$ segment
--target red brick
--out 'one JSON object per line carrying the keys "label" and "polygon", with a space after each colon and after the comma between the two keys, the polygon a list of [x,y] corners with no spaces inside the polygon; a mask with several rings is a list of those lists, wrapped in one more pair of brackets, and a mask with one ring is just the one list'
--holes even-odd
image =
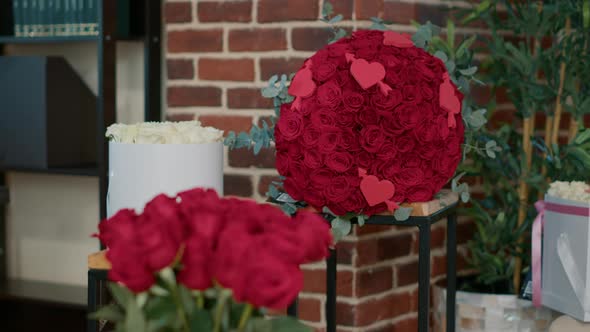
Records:
{"label": "red brick", "polygon": [[193,60],[189,59],[167,59],[167,75],[168,79],[194,79],[194,71]]}
{"label": "red brick", "polygon": [[166,117],[166,121],[178,122],[183,121],[191,121],[195,119],[195,114],[189,113],[182,113],[178,114],[167,114]]}
{"label": "red brick", "polygon": [[355,249],[355,242],[344,241],[340,241],[337,245],[337,264],[350,265],[352,265],[353,253]]}
{"label": "red brick", "polygon": [[169,106],[173,107],[194,106],[221,106],[221,89],[214,87],[200,87],[178,86],[168,87],[167,101]]}
{"label": "red brick", "polygon": [[[412,3],[395,1],[385,1],[384,6],[383,19],[393,22],[397,24],[410,24],[412,20],[416,20],[416,4]],[[371,16],[376,16],[375,14]]]}
{"label": "red brick", "polygon": [[432,261],[431,272],[431,276],[434,277],[442,275],[446,275],[447,269],[447,259],[446,255],[444,256],[433,256]]}
{"label": "red brick", "polygon": [[384,0],[356,0],[355,3],[355,9],[356,19],[368,19],[371,17],[383,17],[384,11]]}
{"label": "red brick", "polygon": [[298,318],[306,321],[313,322],[318,322],[322,320],[321,313],[321,304],[320,300],[316,299],[308,298],[299,298],[298,303]]}
{"label": "red brick", "polygon": [[332,1],[333,8],[334,12],[334,16],[335,15],[341,14],[342,15],[344,19],[351,19],[352,15],[353,7],[353,0],[339,0],[335,1]]}
{"label": "red brick", "polygon": [[229,50],[235,52],[260,51],[287,50],[286,30],[278,28],[258,28],[256,29],[234,29],[229,31]]}
{"label": "red brick", "polygon": [[356,266],[361,266],[370,265],[378,262],[378,245],[376,239],[369,239],[367,240],[362,240],[358,242],[357,249],[357,255]]}
{"label": "red brick", "polygon": [[474,223],[472,222],[468,222],[466,223],[459,223],[457,226],[457,243],[460,244],[465,243],[473,238],[474,233],[476,229]]}
{"label": "red brick", "polygon": [[327,45],[329,40],[332,36],[330,29],[324,28],[294,28],[292,31],[292,45],[295,50],[310,51],[316,51]]}
{"label": "red brick", "polygon": [[200,22],[250,22],[252,19],[252,0],[246,1],[198,1],[197,14]]}
{"label": "red brick", "polygon": [[401,257],[410,254],[412,247],[412,234],[408,233],[404,234],[400,234],[387,237],[380,238],[377,240],[378,246],[377,258],[379,262],[380,261]]}
{"label": "red brick", "polygon": [[450,12],[449,7],[445,5],[423,4],[416,4],[416,21],[421,22],[425,22],[429,21],[438,26],[446,26],[446,22],[449,17]]}
{"label": "red brick", "polygon": [[417,317],[411,317],[394,323],[390,331],[391,332],[399,332],[416,331],[418,330],[417,319]]}
{"label": "red brick", "polygon": [[355,326],[355,317],[358,307],[348,303],[338,302],[336,304],[336,324],[344,326]]}
{"label": "red brick", "polygon": [[192,21],[192,16],[191,3],[187,1],[188,2],[166,2],[164,6],[164,17],[166,23],[183,23]]}
{"label": "red brick", "polygon": [[399,287],[417,283],[418,279],[418,270],[419,272],[418,259],[412,261],[404,263],[398,263],[395,268],[396,274],[396,278],[397,282],[396,286]]}
{"label": "red brick", "polygon": [[358,226],[354,227],[355,231],[355,234],[359,236],[378,233],[382,233],[385,232],[390,231],[395,228],[395,226],[385,225],[364,225],[362,226]]}
{"label": "red brick", "polygon": [[396,317],[410,312],[410,292],[403,292],[388,295],[380,298],[367,301],[362,303],[357,306],[357,313],[355,321],[356,326],[366,326],[378,321],[384,320]]}
{"label": "red brick", "polygon": [[252,197],[253,191],[252,180],[250,176],[242,175],[227,175],[227,173],[224,177],[224,195],[233,196]]}
{"label": "red brick", "polygon": [[391,266],[384,266],[386,267],[374,268],[357,272],[356,281],[356,291],[355,293],[356,297],[362,297],[387,291],[392,289],[393,285],[393,272]]}
{"label": "red brick", "polygon": [[224,130],[226,135],[229,131],[233,131],[237,132],[244,131],[248,132],[252,125],[252,117],[246,116],[239,116],[217,115],[202,115],[198,117],[203,126],[209,126]]}
{"label": "red brick", "polygon": [[187,52],[221,52],[223,47],[222,42],[222,29],[214,29],[212,30],[194,30],[172,31],[168,32],[168,51],[172,53]]}
{"label": "red brick", "polygon": [[289,75],[289,74],[297,72],[302,66],[305,59],[303,58],[293,58],[290,57],[286,58],[264,58],[260,59],[260,80],[268,80],[271,76],[275,75],[285,74]]}
{"label": "red brick", "polygon": [[[571,113],[562,113],[560,122],[559,127],[561,129],[568,129],[570,124],[571,117]],[[540,128],[544,129],[545,127],[546,115],[545,113],[537,113],[535,119],[535,124],[536,128]]]}
{"label": "red brick", "polygon": [[281,180],[278,176],[268,176],[264,175],[266,176],[261,176],[258,185],[258,191],[259,195],[264,196],[265,196],[268,191],[268,189],[272,182],[276,182]]}
{"label": "red brick", "polygon": [[228,158],[229,166],[233,167],[248,168],[246,167],[269,168],[275,168],[275,152],[274,148],[262,149],[258,155],[254,155],[253,151],[245,148],[237,149],[230,150]]}
{"label": "red brick", "polygon": [[225,59],[201,58],[198,65],[199,71],[199,78],[203,80],[241,81],[254,81],[254,63],[253,59]]}
{"label": "red brick", "polygon": [[265,22],[293,21],[297,20],[315,20],[318,18],[319,8],[319,0],[259,0],[258,5],[258,22]]}
{"label": "red brick", "polygon": [[228,89],[227,96],[228,100],[227,104],[229,108],[246,109],[271,109],[273,106],[272,99],[266,98],[261,95],[260,89],[246,88],[232,88]]}
{"label": "red brick", "polygon": [[[326,290],[326,271],[323,269],[312,269],[314,270],[303,269],[304,279],[304,283],[303,292],[322,294],[325,294]],[[353,275],[352,271],[345,270],[337,272],[337,295],[349,297],[352,296]]]}

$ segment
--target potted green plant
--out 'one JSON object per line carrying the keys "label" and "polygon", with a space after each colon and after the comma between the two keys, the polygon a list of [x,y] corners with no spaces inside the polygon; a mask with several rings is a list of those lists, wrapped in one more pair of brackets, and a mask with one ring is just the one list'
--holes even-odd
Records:
{"label": "potted green plant", "polygon": [[[490,0],[474,4],[472,9],[462,11],[464,23],[478,22],[491,34],[482,38],[483,79],[492,89],[488,118],[501,119],[503,114],[513,114],[507,121],[491,121],[482,135],[495,141],[502,150],[495,159],[475,157],[472,164],[465,168],[467,174],[481,177],[483,194],[464,210],[476,225],[473,239],[469,243],[469,264],[477,273],[464,280],[463,289],[457,295],[459,306],[459,330],[515,330],[535,328],[544,332],[553,315],[546,309],[535,310],[529,301],[519,301],[515,295],[521,288],[530,263],[530,226],[537,213],[533,203],[544,196],[549,180],[587,180],[590,168],[590,132],[585,128],[583,118],[590,110],[590,71],[584,67],[588,54],[590,7],[587,1],[560,1],[518,2]],[[505,91],[511,107],[517,110],[512,113],[497,106],[496,96]],[[436,288],[435,304],[445,297],[443,288]],[[545,119],[544,126],[535,126],[535,120]],[[558,135],[563,128],[567,129],[567,139]],[[436,317],[444,317],[439,314],[444,306],[436,306]],[[484,318],[487,313],[495,313],[496,319]],[[494,321],[502,325],[486,326]]]}

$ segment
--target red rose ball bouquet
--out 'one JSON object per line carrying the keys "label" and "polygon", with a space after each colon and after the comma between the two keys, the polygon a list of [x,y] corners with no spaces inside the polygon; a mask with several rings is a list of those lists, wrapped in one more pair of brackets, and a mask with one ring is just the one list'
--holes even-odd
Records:
{"label": "red rose ball bouquet", "polygon": [[194,189],[171,197],[159,195],[147,204],[140,215],[131,210],[122,210],[112,217],[100,223],[98,237],[107,248],[106,256],[112,266],[108,273],[109,279],[115,282],[110,286],[119,304],[101,309],[94,317],[112,319],[118,324],[134,324],[145,327],[155,326],[154,331],[174,329],[180,331],[222,331],[222,323],[231,317],[229,327],[244,329],[249,324],[267,324],[270,330],[280,331],[297,326],[296,331],[305,330],[296,320],[284,317],[276,320],[266,321],[261,318],[261,308],[282,310],[294,301],[302,287],[303,277],[299,266],[304,263],[317,261],[327,257],[332,238],[328,224],[316,214],[301,212],[290,218],[279,209],[270,205],[261,205],[249,200],[219,198],[213,190]]}
{"label": "red rose ball bouquet", "polygon": [[464,126],[461,114],[462,95],[451,80],[444,63],[438,58],[415,46],[409,36],[390,31],[357,31],[349,38],[344,38],[323,48],[307,60],[293,78],[288,90],[294,101],[282,104],[274,133],[277,151],[276,166],[279,173],[284,179],[283,188],[295,201],[303,201],[321,211],[325,206],[337,217],[348,213],[370,215],[388,210],[393,211],[403,202],[429,201],[452,177],[462,157],[461,146],[464,140]]}

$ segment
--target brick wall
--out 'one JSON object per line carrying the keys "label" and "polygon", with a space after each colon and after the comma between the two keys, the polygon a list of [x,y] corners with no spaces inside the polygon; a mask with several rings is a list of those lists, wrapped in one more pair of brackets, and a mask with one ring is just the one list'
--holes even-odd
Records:
{"label": "brick wall", "polygon": [[[259,90],[272,74],[296,72],[304,60],[325,44],[329,34],[324,23],[318,21],[323,0],[251,0],[227,1],[167,0],[165,4],[168,118],[176,120],[199,118],[204,124],[227,130],[248,130],[251,124],[272,113],[270,101],[260,96]],[[417,307],[417,234],[413,229],[386,227],[362,227],[338,245],[338,323],[340,331],[416,331]],[[377,16],[394,21],[399,31],[412,31],[411,19],[443,25],[448,12],[443,1],[427,0],[390,1],[386,0],[333,0],[335,12],[343,14],[345,19],[342,25],[352,29],[369,27],[368,17]],[[274,151],[268,150],[255,157],[247,150],[227,151],[225,170],[225,193],[262,199],[269,183],[276,175],[274,168]],[[324,309],[325,273],[323,263],[305,266],[305,288],[300,298],[300,317],[319,329],[325,326]],[[433,281],[439,280],[446,271],[445,240],[445,224],[441,223],[433,228],[431,266]],[[472,231],[472,224],[460,223],[458,238],[464,244]],[[464,259],[459,259],[459,268],[464,269]],[[465,254],[465,248],[461,245],[460,252]]]}

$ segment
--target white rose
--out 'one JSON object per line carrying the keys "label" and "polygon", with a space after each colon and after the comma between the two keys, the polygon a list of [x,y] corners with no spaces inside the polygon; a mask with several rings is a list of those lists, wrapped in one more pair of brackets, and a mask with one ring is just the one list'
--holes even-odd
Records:
{"label": "white rose", "polygon": [[148,122],[131,125],[115,124],[111,126],[107,129],[106,135],[111,141],[125,143],[150,144],[186,144],[190,143],[195,144],[218,142],[223,141],[223,131],[210,127],[202,127],[200,121],[173,122]]}

